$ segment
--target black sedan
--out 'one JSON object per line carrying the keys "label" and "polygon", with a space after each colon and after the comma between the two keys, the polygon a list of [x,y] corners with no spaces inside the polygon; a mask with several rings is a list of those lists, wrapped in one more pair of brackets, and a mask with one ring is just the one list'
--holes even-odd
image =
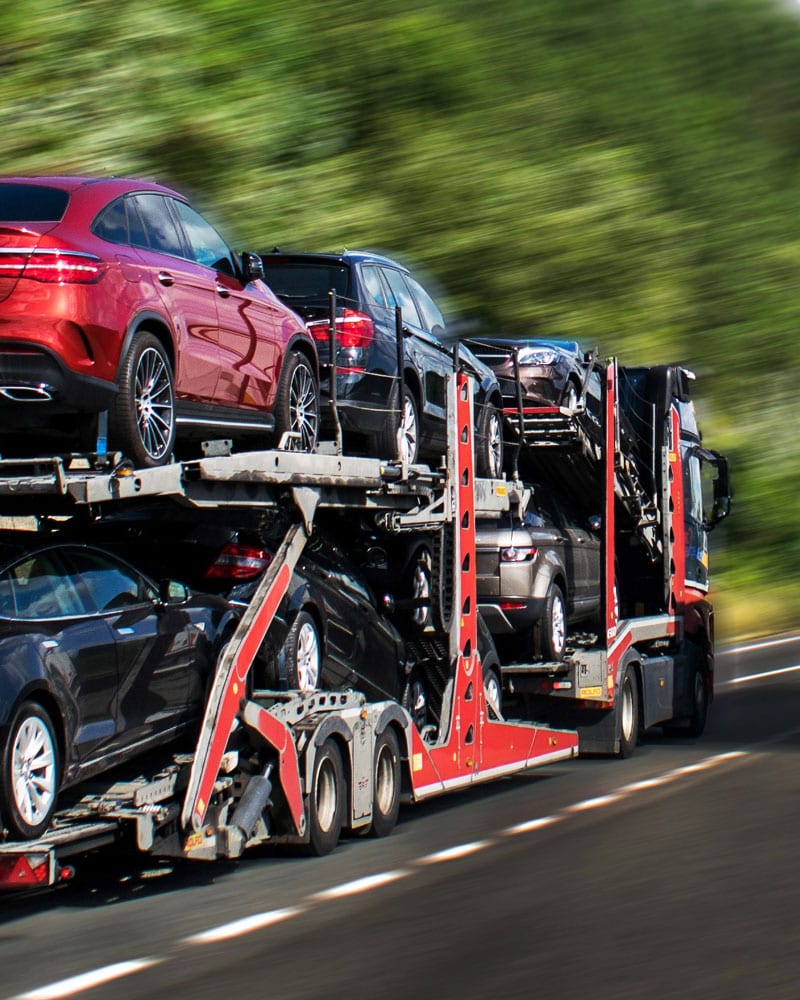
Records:
{"label": "black sedan", "polygon": [[34,532],[3,531],[0,536],[0,806],[4,825],[11,835],[33,840],[43,833],[50,821],[61,789],[115,766],[159,744],[171,741],[200,720],[208,681],[225,634],[234,627],[236,616],[225,602],[211,595],[190,594],[185,586],[166,580],[159,586],[119,556],[93,546],[52,540],[44,543]]}

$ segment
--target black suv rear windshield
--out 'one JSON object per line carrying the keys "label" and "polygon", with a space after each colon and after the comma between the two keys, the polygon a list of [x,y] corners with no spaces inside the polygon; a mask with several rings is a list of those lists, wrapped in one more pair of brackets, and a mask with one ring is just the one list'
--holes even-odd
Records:
{"label": "black suv rear windshield", "polygon": [[10,183],[0,183],[0,220],[7,222],[59,222],[63,216],[69,200],[69,193],[65,190],[46,186]]}
{"label": "black suv rear windshield", "polygon": [[339,297],[350,297],[350,266],[338,264],[311,264],[272,260],[264,258],[266,281],[275,294],[285,301],[318,305],[325,305],[328,301],[328,293],[332,288]]}

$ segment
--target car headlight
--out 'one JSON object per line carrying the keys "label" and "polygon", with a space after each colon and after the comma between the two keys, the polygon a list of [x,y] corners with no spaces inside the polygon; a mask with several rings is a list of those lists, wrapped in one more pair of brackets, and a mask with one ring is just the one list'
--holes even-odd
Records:
{"label": "car headlight", "polygon": [[559,353],[551,349],[543,348],[524,348],[519,352],[518,359],[518,363],[522,365],[545,366],[549,366],[555,364],[559,361],[560,357]]}

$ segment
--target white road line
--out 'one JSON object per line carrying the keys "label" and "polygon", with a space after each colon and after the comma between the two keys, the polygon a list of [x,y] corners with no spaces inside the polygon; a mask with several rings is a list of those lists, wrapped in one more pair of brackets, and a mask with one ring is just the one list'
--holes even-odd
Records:
{"label": "white road line", "polygon": [[744,675],[721,683],[715,686],[719,688],[761,680],[767,678],[800,671],[800,664],[749,675]]}
{"label": "white road line", "polygon": [[800,636],[795,635],[785,637],[744,643],[734,647],[727,647],[720,651],[722,655],[733,654],[794,643],[800,642]]}
{"label": "white road line", "polygon": [[118,963],[66,979],[56,983],[20,995],[18,1000],[57,1000],[72,996],[78,993],[154,966],[164,960],[160,958],[149,958]]}
{"label": "white road line", "polygon": [[565,817],[562,815],[548,815],[519,823],[507,828],[502,831],[502,835],[507,836],[512,836],[521,835],[541,829],[561,821]]}
{"label": "white road line", "polygon": [[471,855],[492,845],[493,840],[482,840],[456,846],[419,858],[415,863],[419,865],[427,865],[450,861]]}
{"label": "white road line", "polygon": [[398,880],[412,874],[410,870],[399,869],[401,870],[390,871],[364,877],[323,890],[308,897],[311,901],[322,901],[344,897],[357,894],[371,890]]}
{"label": "white road line", "polygon": [[302,907],[290,907],[252,915],[231,922],[196,934],[183,939],[180,943],[185,944],[206,944],[224,940],[243,935],[290,919],[304,912]]}
{"label": "white road line", "polygon": [[624,796],[619,792],[613,792],[608,794],[577,802],[567,807],[563,811],[567,814],[576,813],[606,806],[618,801]]}

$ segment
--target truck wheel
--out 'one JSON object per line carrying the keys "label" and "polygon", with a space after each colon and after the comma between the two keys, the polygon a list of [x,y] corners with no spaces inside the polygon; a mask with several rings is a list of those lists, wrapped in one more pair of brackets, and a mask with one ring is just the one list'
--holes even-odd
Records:
{"label": "truck wheel", "polygon": [[157,338],[148,332],[140,332],[133,337],[120,371],[117,399],[109,412],[110,436],[113,442],[138,468],[160,466],[169,461],[175,442],[174,383],[172,368],[164,348]]}
{"label": "truck wheel", "polygon": [[276,440],[279,444],[284,433],[291,432],[295,435],[288,439],[287,449],[293,451],[312,452],[316,446],[319,426],[319,392],[316,377],[308,359],[300,351],[291,351],[285,359],[280,384],[274,405]]}
{"label": "truck wheel", "polygon": [[619,689],[618,722],[618,734],[619,742],[618,757],[627,758],[632,755],[638,742],[639,732],[639,694],[635,671],[629,664],[625,669]]}
{"label": "truck wheel", "polygon": [[487,478],[501,478],[503,469],[503,438],[502,417],[496,406],[486,402],[478,430],[475,449],[476,453],[476,476]]}
{"label": "truck wheel", "polygon": [[688,736],[697,737],[701,736],[705,728],[708,710],[708,699],[705,678],[702,669],[695,666],[692,682],[692,710],[689,721]]}
{"label": "truck wheel", "polygon": [[546,601],[545,608],[541,621],[541,634],[542,658],[547,661],[561,661],[564,656],[566,637],[566,614],[563,594],[559,586],[555,583],[551,585]]}
{"label": "truck wheel", "polygon": [[375,748],[373,774],[374,787],[371,834],[376,837],[386,837],[394,828],[398,819],[400,803],[400,755],[398,739],[395,730],[390,726],[378,737]]}
{"label": "truck wheel", "polygon": [[308,810],[309,844],[309,852],[315,856],[322,856],[328,854],[337,846],[343,825],[345,804],[344,797],[345,782],[343,766],[340,751],[334,740],[329,738],[318,748],[314,762],[310,794],[307,801]]}
{"label": "truck wheel", "polygon": [[284,648],[286,655],[286,670],[289,690],[298,690],[304,693],[316,691],[320,685],[321,646],[315,621],[307,611],[299,610],[285,640]]}
{"label": "truck wheel", "polygon": [[48,827],[54,811],[61,778],[58,748],[52,721],[46,711],[36,703],[28,701],[21,704],[11,721],[7,743],[3,750],[0,795],[5,822],[13,834],[28,840],[38,839]]}

